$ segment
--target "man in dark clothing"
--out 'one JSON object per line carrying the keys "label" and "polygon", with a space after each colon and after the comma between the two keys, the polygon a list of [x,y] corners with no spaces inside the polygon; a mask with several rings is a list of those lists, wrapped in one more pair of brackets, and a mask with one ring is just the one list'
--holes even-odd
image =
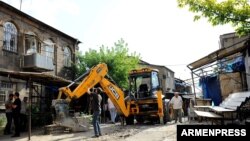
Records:
{"label": "man in dark clothing", "polygon": [[11,137],[19,137],[20,135],[20,118],[21,104],[21,100],[19,98],[19,94],[17,91],[14,95],[14,98],[15,100],[12,106],[13,109],[12,110],[14,122],[15,128],[15,134]]}
{"label": "man in dark clothing", "polygon": [[12,108],[13,98],[13,94],[9,94],[9,98],[5,103],[6,113],[7,123],[4,130],[4,134],[6,135],[11,134],[11,130],[12,118],[13,117],[12,114]]}
{"label": "man in dark clothing", "polygon": [[94,128],[94,133],[96,134],[92,137],[98,137],[102,135],[101,132],[99,123],[99,119],[101,114],[101,104],[102,98],[100,94],[101,93],[101,89],[99,88],[95,89],[93,89],[93,92],[90,92],[90,90],[88,90],[88,94],[90,94],[92,101],[91,100],[91,105],[93,112],[93,118],[92,121],[93,119],[92,123]]}

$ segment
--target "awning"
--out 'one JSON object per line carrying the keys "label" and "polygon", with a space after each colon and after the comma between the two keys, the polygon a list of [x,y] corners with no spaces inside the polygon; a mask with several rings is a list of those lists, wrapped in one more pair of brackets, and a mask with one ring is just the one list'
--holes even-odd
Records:
{"label": "awning", "polygon": [[234,46],[226,48],[224,48],[217,50],[202,58],[192,63],[187,66],[190,70],[193,70],[208,64],[213,63],[213,62],[224,58],[239,52],[243,51],[246,47],[245,45],[239,44],[235,44]]}
{"label": "awning", "polygon": [[[34,82],[38,83],[42,85],[52,85],[62,87],[62,86],[66,86],[72,82],[72,81],[66,79],[53,75],[46,73],[28,72],[12,71],[0,68],[0,76],[4,76],[10,78],[21,79],[27,81]],[[29,127],[28,140],[30,140],[31,132],[31,106],[29,106],[29,121],[28,119]],[[29,100],[29,104],[31,105],[31,100]],[[33,95],[31,94],[31,92],[29,96]],[[31,87],[30,88],[31,90]]]}
{"label": "awning", "polygon": [[58,76],[52,75],[48,73],[28,72],[13,71],[2,69],[0,69],[0,76],[3,76],[11,78],[20,79],[28,81],[30,79],[34,82],[41,83],[39,84],[46,85],[51,85],[51,84],[59,86],[66,86],[72,82],[73,81],[68,80]]}

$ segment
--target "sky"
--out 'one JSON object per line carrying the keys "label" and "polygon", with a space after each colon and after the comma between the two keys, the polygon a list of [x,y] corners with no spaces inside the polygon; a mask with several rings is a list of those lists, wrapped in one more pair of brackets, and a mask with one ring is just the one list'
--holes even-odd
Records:
{"label": "sky", "polygon": [[78,39],[82,42],[79,46],[80,51],[83,53],[90,48],[99,50],[100,45],[112,47],[115,42],[122,38],[127,42],[130,53],[135,52],[140,55],[142,60],[152,64],[165,66],[175,72],[175,77],[184,80],[191,78],[190,70],[185,66],[205,56],[218,49],[219,49],[219,37],[223,34],[234,32],[233,28],[229,25],[217,26],[213,26],[204,19],[194,22],[193,19],[194,14],[190,12],[185,8],[178,8],[176,0],[1,0],[15,7],[25,13],[73,37]]}

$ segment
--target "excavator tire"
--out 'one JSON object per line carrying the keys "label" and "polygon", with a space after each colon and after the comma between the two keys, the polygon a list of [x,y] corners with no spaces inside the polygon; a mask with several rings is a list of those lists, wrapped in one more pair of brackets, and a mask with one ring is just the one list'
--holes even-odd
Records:
{"label": "excavator tire", "polygon": [[166,124],[167,122],[167,110],[165,106],[163,107],[164,113],[163,111],[164,116],[163,117],[163,124]]}
{"label": "excavator tire", "polygon": [[163,115],[164,113],[163,120],[163,124],[166,124],[169,120],[170,122],[170,117],[168,113],[169,109],[169,105],[168,107],[169,103],[170,102],[164,101],[163,102]]}
{"label": "excavator tire", "polygon": [[126,125],[133,125],[134,123],[134,116],[133,115],[131,116],[131,115],[125,118],[126,120]]}

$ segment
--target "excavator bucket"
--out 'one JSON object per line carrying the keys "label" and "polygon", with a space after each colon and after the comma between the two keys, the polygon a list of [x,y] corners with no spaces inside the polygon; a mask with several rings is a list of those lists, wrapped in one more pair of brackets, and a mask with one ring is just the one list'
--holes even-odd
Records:
{"label": "excavator bucket", "polygon": [[69,112],[69,104],[67,100],[63,99],[56,99],[52,101],[52,107],[53,107],[55,111],[55,115],[54,122],[56,125],[68,128],[72,131],[75,132],[85,131],[89,130],[90,124],[90,115],[88,116],[82,116],[74,114],[72,117]]}

